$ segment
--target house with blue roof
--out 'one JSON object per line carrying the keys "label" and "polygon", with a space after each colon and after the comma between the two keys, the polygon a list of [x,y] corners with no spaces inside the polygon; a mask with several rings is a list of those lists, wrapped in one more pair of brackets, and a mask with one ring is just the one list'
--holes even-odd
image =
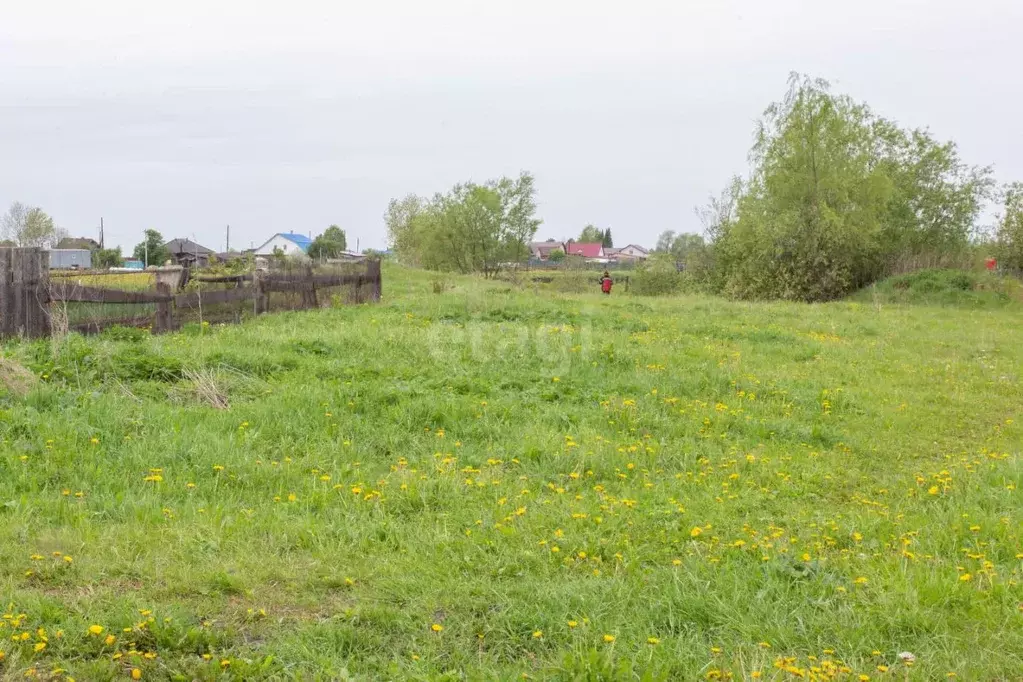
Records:
{"label": "house with blue roof", "polygon": [[277,233],[263,244],[252,251],[256,257],[271,257],[279,249],[285,256],[303,258],[307,258],[307,252],[313,241],[309,236],[291,232],[287,233]]}

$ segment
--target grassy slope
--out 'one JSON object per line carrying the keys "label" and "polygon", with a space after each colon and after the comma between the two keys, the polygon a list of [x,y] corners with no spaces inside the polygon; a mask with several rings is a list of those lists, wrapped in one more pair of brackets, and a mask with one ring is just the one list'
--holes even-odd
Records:
{"label": "grassy slope", "polygon": [[[22,679],[26,668],[66,668],[81,681],[123,678],[136,666],[146,679],[338,679],[344,670],[367,679],[576,679],[691,678],[725,670],[742,679],[761,669],[772,680],[777,656],[806,671],[813,665],[844,679],[905,679],[898,652],[917,655],[909,678],[1012,679],[1023,669],[1020,425],[1021,317],[1017,310],[730,303],[701,297],[669,300],[525,293],[463,280],[439,296],[422,274],[389,270],[383,305],[269,316],[247,324],[133,341],[94,339],[70,343],[56,363],[40,363],[38,347],[8,348],[51,382],[24,400],[0,397],[0,600],[8,606],[0,632],[0,679]],[[232,399],[231,410],[218,411],[190,397],[186,381],[139,380],[159,358],[237,367],[220,375]]]}

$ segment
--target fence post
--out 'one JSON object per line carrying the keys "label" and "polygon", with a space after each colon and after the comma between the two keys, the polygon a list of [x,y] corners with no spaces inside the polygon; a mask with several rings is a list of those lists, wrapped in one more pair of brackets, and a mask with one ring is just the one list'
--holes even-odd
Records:
{"label": "fence post", "polygon": [[308,280],[309,290],[307,291],[303,288],[302,296],[303,302],[305,308],[311,308],[315,309],[318,305],[315,283],[312,265],[308,265],[306,268],[306,276]]}
{"label": "fence post", "polygon": [[174,321],[172,311],[172,295],[181,284],[184,269],[180,266],[165,266],[154,269],[155,284],[156,292],[167,297],[167,299],[157,302],[153,328],[154,333],[162,333],[171,331],[174,327]]}
{"label": "fence post", "polygon": [[33,248],[0,248],[0,336],[38,338],[48,336],[50,331],[49,300],[49,259],[47,250]]}
{"label": "fence post", "polygon": [[14,248],[0,248],[0,337],[8,337],[16,335],[16,326],[13,281],[13,260]]}
{"label": "fence post", "polygon": [[253,270],[252,274],[253,298],[253,309],[254,315],[259,315],[265,313],[268,308],[268,303],[265,282],[265,271],[257,268]]}
{"label": "fence post", "polygon": [[[153,329],[154,333],[163,333],[172,330],[171,301],[157,301]],[[163,281],[157,280],[156,285],[156,293],[170,296],[172,290],[170,284]]]}
{"label": "fence post", "polygon": [[367,265],[366,270],[370,280],[373,284],[371,295],[372,300],[380,302],[382,294],[382,283],[381,260],[377,259],[372,259],[367,261]]}

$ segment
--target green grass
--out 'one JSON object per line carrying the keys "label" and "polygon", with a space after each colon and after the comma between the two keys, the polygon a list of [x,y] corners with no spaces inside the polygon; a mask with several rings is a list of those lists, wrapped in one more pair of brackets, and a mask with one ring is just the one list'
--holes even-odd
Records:
{"label": "green grass", "polygon": [[891,277],[857,293],[853,300],[916,305],[931,305],[980,308],[1016,307],[1023,299],[1023,288],[1018,280],[985,272],[945,269],[927,269]]}
{"label": "green grass", "polygon": [[[715,299],[560,294],[454,277],[436,294],[429,275],[392,268],[385,271],[383,304],[263,316],[240,326],[191,326],[172,336],[113,333],[52,343],[8,344],[4,351],[44,379],[25,398],[0,394],[0,679],[22,680],[29,668],[48,680],[56,667],[81,680],[127,679],[136,667],[144,679],[453,679],[654,680],[796,678],[775,663],[824,679],[934,680],[955,672],[960,680],[1017,680],[1023,667],[1023,568],[1020,507],[1021,312],[1013,305],[989,309],[844,303],[818,305],[733,303]],[[210,406],[209,391],[228,398],[229,410]],[[897,655],[908,650],[917,660],[908,670]]]}

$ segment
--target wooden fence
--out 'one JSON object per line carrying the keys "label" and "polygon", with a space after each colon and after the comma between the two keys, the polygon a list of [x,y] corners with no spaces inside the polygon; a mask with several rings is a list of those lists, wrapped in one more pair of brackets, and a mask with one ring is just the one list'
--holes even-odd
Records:
{"label": "wooden fence", "polygon": [[[380,261],[372,260],[328,271],[300,264],[284,269],[230,275],[189,277],[178,267],[160,268],[139,273],[146,289],[97,286],[109,273],[49,273],[48,254],[44,249],[0,248],[0,337],[45,337],[56,331],[95,332],[114,325],[151,327],[155,334],[179,328],[185,322],[236,322],[249,316],[282,310],[299,310],[340,303],[355,303],[380,300],[382,285]],[[118,274],[110,280],[137,276]]]}

